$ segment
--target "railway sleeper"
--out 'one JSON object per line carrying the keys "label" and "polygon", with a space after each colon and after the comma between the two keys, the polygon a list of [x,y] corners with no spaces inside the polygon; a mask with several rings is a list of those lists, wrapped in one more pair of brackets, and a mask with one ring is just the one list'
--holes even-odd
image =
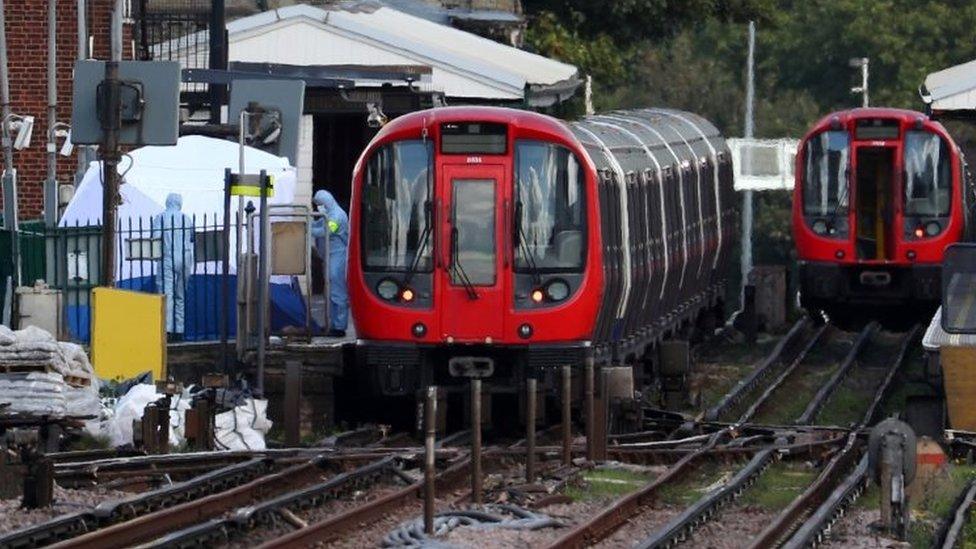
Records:
{"label": "railway sleeper", "polygon": [[695,530],[704,524],[723,506],[736,499],[756,480],[780,454],[776,450],[767,448],[756,453],[744,467],[723,486],[705,495],[680,514],[639,544],[637,548],[644,549],[671,547],[688,539]]}
{"label": "railway sleeper", "polygon": [[326,481],[292,491],[250,506],[238,508],[231,516],[193,525],[166,535],[142,546],[156,548],[176,548],[201,547],[214,542],[227,542],[245,532],[261,526],[270,526],[278,521],[280,512],[284,510],[305,510],[318,507],[346,496],[357,490],[373,486],[384,477],[401,478],[392,472],[396,466],[396,456],[390,456],[345,473],[342,473]]}
{"label": "railway sleeper", "polygon": [[66,515],[38,524],[13,531],[0,537],[0,548],[17,549],[42,546],[65,540],[117,523],[246,483],[270,471],[274,462],[269,459],[255,459],[247,462],[230,465],[189,480],[126,499],[101,503],[94,510]]}

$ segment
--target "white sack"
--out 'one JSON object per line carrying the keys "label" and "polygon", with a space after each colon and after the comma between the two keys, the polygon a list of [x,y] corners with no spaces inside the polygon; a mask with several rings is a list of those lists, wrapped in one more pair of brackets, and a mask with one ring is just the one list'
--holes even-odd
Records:
{"label": "white sack", "polygon": [[[101,433],[109,438],[113,446],[121,446],[133,443],[133,436],[132,427],[133,421],[143,417],[145,407],[150,403],[158,400],[165,395],[157,393],[154,384],[136,384],[118,400],[109,418],[101,423]],[[169,442],[171,446],[176,446],[182,443],[184,439],[182,429],[178,432],[173,428],[181,424],[186,410],[190,407],[188,398],[183,395],[176,395],[171,398]]]}
{"label": "white sack", "polygon": [[218,414],[215,419],[215,433],[218,449],[235,450],[266,450],[265,436],[272,426],[272,422],[267,417],[267,400],[247,399],[245,403],[229,411]]}
{"label": "white sack", "polygon": [[66,413],[66,401],[64,393],[64,383],[61,375],[54,373],[34,372],[30,373],[20,373],[0,374],[0,403],[10,404],[2,409],[2,413],[9,414],[49,415],[56,417],[63,417]]}

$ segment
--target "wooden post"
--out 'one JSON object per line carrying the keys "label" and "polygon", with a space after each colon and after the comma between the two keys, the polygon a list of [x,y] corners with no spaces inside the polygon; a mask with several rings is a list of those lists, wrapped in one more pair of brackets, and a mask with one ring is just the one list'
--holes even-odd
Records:
{"label": "wooden post", "polygon": [[532,483],[535,479],[536,424],[536,401],[537,379],[528,377],[527,382],[526,436],[527,442],[526,469],[526,483]]}
{"label": "wooden post", "polygon": [[480,379],[474,378],[471,381],[471,413],[472,451],[471,457],[472,461],[471,478],[472,502],[476,504],[482,504],[482,478],[481,447],[482,443],[481,436],[481,401],[482,383]]}
{"label": "wooden post", "polygon": [[594,461],[594,430],[595,426],[594,415],[595,411],[594,400],[594,361],[592,357],[587,357],[585,363],[585,402],[586,456],[588,461]]}
{"label": "wooden post", "polygon": [[571,367],[565,364],[562,368],[562,427],[563,449],[563,464],[570,467],[572,460],[572,437],[571,414],[571,400],[572,396],[571,389]]}
{"label": "wooden post", "polygon": [[434,535],[434,516],[436,492],[435,487],[435,444],[436,428],[437,386],[430,386],[427,390],[424,415],[426,426],[426,440],[424,506],[424,516],[425,534]]}

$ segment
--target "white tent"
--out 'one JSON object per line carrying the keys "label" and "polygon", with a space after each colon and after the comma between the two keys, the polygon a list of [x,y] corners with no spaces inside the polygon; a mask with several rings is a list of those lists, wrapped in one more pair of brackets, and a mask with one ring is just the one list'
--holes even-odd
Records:
{"label": "white tent", "polygon": [[[206,213],[209,224],[214,215],[223,216],[224,169],[231,168],[236,174],[239,164],[239,146],[231,141],[199,136],[180,137],[176,146],[149,146],[134,150],[123,158],[118,170],[125,177],[120,189],[122,201],[118,209],[118,218],[126,224],[130,217],[135,224],[140,217],[147,226],[150,218],[164,210],[166,198],[170,193],[180,193],[183,198],[183,213],[200,218]],[[62,227],[101,223],[102,205],[101,162],[92,162],[58,224]],[[294,199],[296,174],[287,159],[250,147],[245,147],[245,173],[257,173],[263,169],[274,177],[274,196],[268,200],[270,204],[291,204]]]}
{"label": "white tent", "polygon": [[[118,229],[121,240],[149,238],[154,216],[164,211],[167,195],[178,192],[183,198],[182,211],[193,219],[196,232],[217,230],[223,221],[224,175],[226,167],[238,172],[240,148],[237,144],[225,140],[199,136],[180,137],[176,146],[150,146],[137,149],[125,156],[118,169],[124,181],[120,187],[121,203],[118,208]],[[101,225],[102,201],[101,162],[92,162],[60,220],[59,226],[65,227]],[[257,173],[262,169],[274,177],[274,196],[269,199],[269,204],[291,205],[295,197],[296,171],[286,159],[251,147],[245,147],[245,173]],[[117,262],[116,277],[121,280],[142,276],[153,271],[149,261],[130,260],[124,252]],[[215,262],[205,265],[198,262],[194,272],[218,272]],[[230,265],[231,272],[236,273],[236,260],[232,255]],[[235,234],[231,231],[231,250],[236,248]],[[236,197],[232,203],[232,216],[236,215]],[[248,198],[254,205],[258,210],[258,198]],[[120,247],[125,250],[126,242],[120,242]]]}

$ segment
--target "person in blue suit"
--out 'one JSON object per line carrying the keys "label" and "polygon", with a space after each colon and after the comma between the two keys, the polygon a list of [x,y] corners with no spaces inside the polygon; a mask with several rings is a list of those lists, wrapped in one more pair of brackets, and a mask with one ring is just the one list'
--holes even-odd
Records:
{"label": "person in blue suit", "polygon": [[185,295],[189,276],[194,264],[194,228],[192,218],[182,212],[182,196],[177,193],[171,193],[166,197],[166,210],[152,219],[153,237],[162,239],[162,254],[155,277],[157,291],[166,295],[166,328],[171,340],[181,340],[185,330]]}
{"label": "person in blue suit", "polygon": [[311,230],[315,243],[316,253],[323,258],[326,245],[325,239],[328,238],[328,259],[330,328],[328,334],[332,337],[344,337],[348,326],[349,302],[346,276],[347,268],[347,254],[349,235],[349,222],[347,214],[337,203],[332,194],[325,190],[319,190],[314,195],[313,200],[317,210],[325,216],[313,222]]}

